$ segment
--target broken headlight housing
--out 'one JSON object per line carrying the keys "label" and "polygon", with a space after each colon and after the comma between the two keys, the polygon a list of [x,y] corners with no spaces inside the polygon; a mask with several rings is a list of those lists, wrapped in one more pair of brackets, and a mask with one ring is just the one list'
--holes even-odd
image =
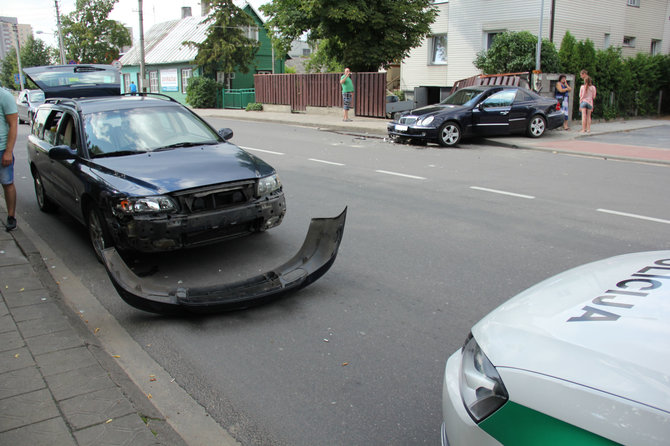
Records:
{"label": "broken headlight housing", "polygon": [[467,412],[476,423],[480,422],[503,406],[508,401],[508,393],[497,370],[483,352],[470,332],[462,349],[462,357],[459,384],[461,397]]}
{"label": "broken headlight housing", "polygon": [[256,195],[259,197],[269,194],[281,188],[281,183],[277,175],[275,174],[269,176],[263,177],[258,179],[257,186]]}
{"label": "broken headlight housing", "polygon": [[121,199],[119,199],[113,209],[116,215],[132,215],[154,213],[168,212],[175,211],[177,208],[176,204],[170,196],[149,196],[147,197],[128,197]]}

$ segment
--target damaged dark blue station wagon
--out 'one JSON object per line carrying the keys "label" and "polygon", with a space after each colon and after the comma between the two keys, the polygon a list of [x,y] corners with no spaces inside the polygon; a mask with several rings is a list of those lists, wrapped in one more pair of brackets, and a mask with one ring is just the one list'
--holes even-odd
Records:
{"label": "damaged dark blue station wagon", "polygon": [[47,101],[37,111],[29,137],[28,150],[38,205],[45,212],[59,207],[87,226],[96,255],[102,260],[102,252],[107,247],[143,252],[165,251],[211,243],[277,226],[281,223],[286,210],[284,194],[275,169],[259,158],[228,142],[232,135],[230,128],[217,131],[190,110],[166,96],[147,94],[118,95],[118,73],[105,66],[88,65],[61,70],[57,67],[42,67],[38,70],[26,69],[26,73],[46,93]]}

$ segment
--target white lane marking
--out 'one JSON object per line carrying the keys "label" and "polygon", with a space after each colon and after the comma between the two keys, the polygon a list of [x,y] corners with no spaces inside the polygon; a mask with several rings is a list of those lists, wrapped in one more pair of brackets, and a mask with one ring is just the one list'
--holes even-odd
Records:
{"label": "white lane marking", "polygon": [[375,170],[375,172],[384,174],[397,176],[407,178],[421,180],[426,180],[426,178],[424,177],[417,176],[399,173],[390,171],[380,170]]}
{"label": "white lane marking", "polygon": [[334,162],[323,160],[311,158],[308,159],[311,161],[321,163],[338,166],[345,166],[345,164]]}
{"label": "white lane marking", "polygon": [[659,223],[670,224],[670,220],[666,220],[657,218],[649,217],[636,214],[627,213],[610,210],[604,209],[597,209],[598,212],[606,213],[614,215],[629,217],[644,220],[655,222]]}
{"label": "white lane marking", "polygon": [[260,152],[268,154],[279,155],[284,155],[284,153],[266,150],[248,147],[241,146],[239,147],[245,150]]}
{"label": "white lane marking", "polygon": [[520,194],[504,191],[493,189],[484,188],[482,187],[472,186],[469,188],[476,190],[478,190],[488,192],[515,197],[529,199],[535,199],[535,197],[533,196],[528,195]]}

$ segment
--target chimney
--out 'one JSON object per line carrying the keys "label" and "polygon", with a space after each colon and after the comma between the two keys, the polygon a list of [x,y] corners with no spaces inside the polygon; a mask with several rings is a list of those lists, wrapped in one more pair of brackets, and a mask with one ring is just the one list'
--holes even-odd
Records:
{"label": "chimney", "polygon": [[191,17],[192,16],[191,7],[182,7],[181,10],[181,18],[183,19],[187,17]]}
{"label": "chimney", "polygon": [[210,11],[210,1],[208,0],[201,0],[201,16],[204,17],[208,16]]}

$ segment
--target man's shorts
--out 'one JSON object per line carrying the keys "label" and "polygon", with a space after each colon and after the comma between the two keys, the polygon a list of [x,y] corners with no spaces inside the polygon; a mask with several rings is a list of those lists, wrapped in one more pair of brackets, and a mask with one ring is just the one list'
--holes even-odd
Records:
{"label": "man's shorts", "polygon": [[343,99],[343,108],[344,110],[348,110],[351,109],[352,96],[352,92],[342,93]]}
{"label": "man's shorts", "polygon": [[5,185],[9,185],[13,184],[14,174],[14,163],[15,159],[13,158],[12,164],[9,166],[4,166],[0,165],[0,184]]}

